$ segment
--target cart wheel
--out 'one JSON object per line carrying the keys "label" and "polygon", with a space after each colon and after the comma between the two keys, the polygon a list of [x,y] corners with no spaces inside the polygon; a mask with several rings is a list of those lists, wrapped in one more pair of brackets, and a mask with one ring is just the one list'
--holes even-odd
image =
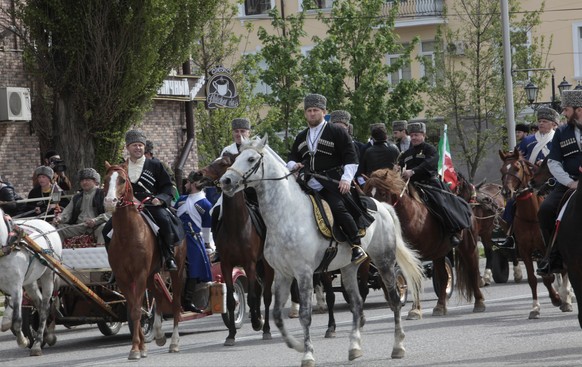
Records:
{"label": "cart wheel", "polygon": [[[147,343],[151,342],[154,338],[154,331],[153,327],[155,315],[156,308],[154,300],[151,304],[150,309],[145,309],[148,311],[142,311],[141,322],[141,326],[144,334],[145,342]],[[128,325],[131,337],[133,337],[133,321],[131,320],[128,312],[127,316],[128,320]]]}
{"label": "cart wheel", "polygon": [[[447,299],[449,299],[452,295],[454,287],[455,281],[454,276],[455,278],[453,267],[451,261],[448,257],[445,257],[445,270],[447,274],[448,278],[446,287],[446,291]],[[433,287],[436,293],[438,289],[440,289],[438,282],[433,274],[432,280],[433,284]],[[438,297],[438,292],[437,295]]]}
{"label": "cart wheel", "polygon": [[[245,290],[242,281],[238,278],[233,285],[233,294],[235,301],[235,305],[234,316],[235,320],[234,324],[236,329],[240,329],[244,323],[244,319],[246,312],[246,307]],[[227,312],[221,314],[224,323],[228,328],[229,322],[229,313]]]}
{"label": "cart wheel", "polygon": [[102,321],[97,323],[97,325],[101,333],[105,336],[109,336],[116,335],[120,330],[122,326],[122,322],[108,322]]}
{"label": "cart wheel", "polygon": [[491,255],[492,264],[491,269],[492,267],[492,273],[494,281],[499,284],[507,282],[509,277],[509,265],[508,260],[498,249],[497,251],[492,251],[492,257]]}
{"label": "cart wheel", "polygon": [[407,280],[406,279],[401,269],[397,266],[395,269],[395,273],[396,283],[397,289],[400,295],[400,300],[402,307],[406,304],[408,296]]}

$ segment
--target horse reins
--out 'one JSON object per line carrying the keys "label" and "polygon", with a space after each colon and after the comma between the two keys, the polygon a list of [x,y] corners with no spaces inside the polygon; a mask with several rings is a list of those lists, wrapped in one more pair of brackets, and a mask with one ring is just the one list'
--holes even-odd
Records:
{"label": "horse reins", "polygon": [[[297,171],[291,171],[287,174],[280,177],[266,178],[264,176],[264,164],[263,159],[265,154],[256,150],[260,157],[256,163],[244,173],[241,172],[232,166],[227,168],[227,171],[230,170],[234,172],[242,178],[241,184],[247,189],[248,184],[253,182],[270,181],[277,181],[281,180],[286,179],[295,173]],[[261,168],[262,174],[260,179],[252,180],[247,180],[250,176],[259,170],[259,166]]]}
{"label": "horse reins", "polygon": [[[131,183],[127,175],[125,170],[120,167],[116,167],[112,169],[122,175],[125,180],[125,189],[123,194],[118,198],[118,202],[115,207],[121,208],[129,206],[134,206],[135,204],[134,200],[127,200],[126,195],[130,192],[131,188]],[[148,197],[141,202],[139,206],[138,205],[138,210],[141,210],[145,201],[149,199]]]}

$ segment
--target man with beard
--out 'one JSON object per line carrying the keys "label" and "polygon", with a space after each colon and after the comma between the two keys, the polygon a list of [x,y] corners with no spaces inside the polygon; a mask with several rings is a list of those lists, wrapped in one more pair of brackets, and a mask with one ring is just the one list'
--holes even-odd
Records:
{"label": "man with beard", "polygon": [[[541,205],[538,214],[540,226],[546,247],[552,246],[552,235],[554,231],[559,205],[564,195],[568,189],[576,189],[578,184],[579,168],[582,164],[582,149],[580,145],[582,125],[582,90],[563,91],[562,102],[563,114],[567,119],[567,124],[561,126],[556,130],[552,142],[552,146],[548,158],[548,166],[557,183],[554,189],[545,199]],[[562,259],[555,245],[553,247],[548,258],[539,262],[537,271],[538,275],[548,275],[552,272],[559,272],[563,271]]]}

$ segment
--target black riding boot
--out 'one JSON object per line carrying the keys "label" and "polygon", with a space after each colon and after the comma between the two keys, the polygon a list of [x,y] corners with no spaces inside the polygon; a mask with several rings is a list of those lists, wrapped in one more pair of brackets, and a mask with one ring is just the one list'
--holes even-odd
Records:
{"label": "black riding boot", "polygon": [[498,248],[505,249],[514,249],[515,247],[515,240],[513,235],[509,235],[502,244],[497,245]]}
{"label": "black riding boot", "polygon": [[196,307],[192,301],[193,301],[195,291],[195,287],[197,283],[195,279],[188,278],[186,283],[182,303],[182,307],[184,311],[199,313],[203,313],[204,311]]}
{"label": "black riding boot", "polygon": [[351,262],[357,265],[361,264],[368,256],[365,251],[361,248],[359,244],[352,244],[351,247],[352,251],[352,255]]}
{"label": "black riding boot", "polygon": [[174,259],[173,250],[173,236],[169,235],[162,238],[161,249],[164,262],[167,271],[177,271],[177,266]]}
{"label": "black riding boot", "polygon": [[548,276],[554,273],[559,273],[563,272],[563,260],[561,254],[558,249],[556,243],[552,248],[548,257],[541,260],[538,264],[538,269],[536,270],[536,274],[542,276]]}

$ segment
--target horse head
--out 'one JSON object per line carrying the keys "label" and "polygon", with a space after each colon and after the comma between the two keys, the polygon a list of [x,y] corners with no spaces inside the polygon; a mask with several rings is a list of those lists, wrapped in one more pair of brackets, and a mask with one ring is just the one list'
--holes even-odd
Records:
{"label": "horse head", "polygon": [[555,186],[556,181],[549,169],[547,161],[549,159],[546,157],[542,162],[540,166],[535,169],[532,177],[529,182],[530,187],[536,190],[541,194]]}
{"label": "horse head", "polygon": [[203,185],[213,185],[217,186],[219,180],[229,167],[231,167],[235,160],[238,155],[232,154],[226,151],[222,156],[214,160],[213,162],[199,170],[199,171],[202,176],[202,180],[199,182]]}
{"label": "horse head", "polygon": [[365,194],[374,198],[379,201],[385,202],[394,205],[406,187],[406,184],[399,174],[399,172],[391,169],[382,169],[373,171],[366,183],[363,190]]}
{"label": "horse head", "polygon": [[476,187],[467,180],[461,173],[457,171],[456,173],[457,177],[457,185],[454,191],[455,194],[463,199],[468,202],[474,202],[476,199],[477,193]]}
{"label": "horse head", "polygon": [[121,165],[110,165],[107,161],[105,162],[106,172],[104,183],[104,191],[106,195],[104,199],[104,206],[107,212],[111,212],[115,211],[116,207],[131,205],[133,204],[133,190],[127,172],[127,162]]}
{"label": "horse head", "polygon": [[231,166],[226,168],[226,172],[222,176],[219,181],[223,191],[226,195],[231,196],[249,186],[256,186],[264,177],[264,170],[263,161],[265,154],[265,149],[268,138],[266,134],[262,139],[247,140],[242,143],[240,149],[241,152]]}
{"label": "horse head", "polygon": [[517,150],[511,152],[507,152],[499,151],[500,156],[503,161],[500,171],[502,175],[502,193],[505,198],[514,198],[524,192],[531,190],[529,186],[529,182],[533,175],[534,166],[522,156],[521,152]]}

